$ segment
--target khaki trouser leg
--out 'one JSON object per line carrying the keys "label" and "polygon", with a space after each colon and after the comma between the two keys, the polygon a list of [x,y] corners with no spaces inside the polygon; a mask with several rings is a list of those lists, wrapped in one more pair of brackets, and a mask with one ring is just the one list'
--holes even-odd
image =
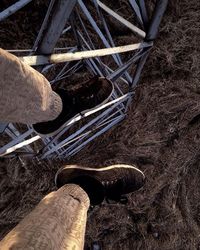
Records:
{"label": "khaki trouser leg", "polygon": [[66,250],[76,250],[83,249],[84,245],[84,239],[87,215],[87,211],[89,206],[89,199],[84,190],[77,185],[72,184],[68,184],[58,190],[47,195],[37,206],[32,212],[28,215],[9,233],[5,237],[0,243],[0,250],[10,249],[15,250],[21,249],[26,250],[32,249],[43,250],[48,250],[52,249],[59,250],[61,249]]}
{"label": "khaki trouser leg", "polygon": [[0,49],[0,122],[16,122],[28,124],[33,124],[39,122],[47,121],[55,119],[60,113],[62,110],[62,101],[60,97],[52,90],[50,84],[46,78],[41,74],[32,68],[28,65],[22,62],[15,56],[9,53],[2,49]]}

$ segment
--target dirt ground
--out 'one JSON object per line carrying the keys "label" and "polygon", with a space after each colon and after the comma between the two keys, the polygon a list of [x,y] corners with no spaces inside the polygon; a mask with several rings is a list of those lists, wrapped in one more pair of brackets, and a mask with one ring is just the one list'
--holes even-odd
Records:
{"label": "dirt ground", "polygon": [[[200,120],[200,85],[199,81],[200,65],[200,54],[198,41],[200,37],[200,16],[199,12],[200,2],[196,0],[176,0],[170,2],[160,30],[159,36],[147,62],[126,120],[119,126],[111,130],[96,140],[67,163],[75,163],[90,166],[96,166],[115,163],[135,164],[146,173],[147,179],[145,186],[139,191],[130,195],[128,204],[124,205],[118,204],[103,204],[89,212],[88,217],[85,248],[89,250],[96,241],[104,250],[117,249],[149,249],[156,250],[163,249],[167,250],[174,249],[180,250],[185,249],[200,249]],[[30,162],[23,164],[18,160],[14,159],[9,161],[0,159],[0,233],[1,237],[18,223],[25,215],[31,211],[44,195],[55,189],[53,180],[56,170],[60,167],[60,163],[42,162],[37,164]],[[12,28],[13,20],[9,18],[9,22],[1,25],[0,36],[1,40],[0,45],[23,47],[24,39],[22,44],[15,44]],[[20,35],[26,23],[26,19],[18,29]],[[38,27],[34,26],[33,33],[37,32]],[[10,33],[10,39],[6,39]]]}

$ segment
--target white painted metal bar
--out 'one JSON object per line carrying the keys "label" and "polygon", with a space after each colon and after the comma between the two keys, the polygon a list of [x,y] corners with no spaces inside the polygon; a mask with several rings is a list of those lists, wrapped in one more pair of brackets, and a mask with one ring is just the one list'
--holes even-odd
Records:
{"label": "white painted metal bar", "polygon": [[93,50],[86,51],[82,51],[71,53],[53,54],[50,56],[41,56],[43,55],[29,56],[19,57],[20,60],[27,64],[32,66],[49,64],[50,63],[57,63],[73,61],[85,59],[89,58],[105,56],[114,54],[119,53],[123,53],[132,51],[152,46],[152,43],[141,42],[141,43],[127,45],[115,47],[113,48],[108,48]]}
{"label": "white painted metal bar", "polygon": [[[12,145],[13,141],[10,145],[5,145],[5,148],[1,148],[1,152],[0,156],[3,156],[7,154],[11,153],[20,148],[30,144],[42,138],[40,136],[36,136],[32,138],[21,142],[13,146]],[[125,95],[106,104],[105,104],[93,111],[88,112],[83,116],[88,116],[100,110],[117,102],[123,101],[124,99],[128,98],[129,94],[127,94]],[[33,132],[30,130],[29,130],[24,134],[21,135],[19,139],[18,137],[16,142],[15,140],[15,144],[17,141],[21,141],[22,139],[28,137],[26,136]],[[50,150],[46,155],[47,156],[52,150]],[[78,117],[76,117],[80,119],[81,117],[82,116]],[[55,146],[54,151],[56,148]]]}
{"label": "white painted metal bar", "polygon": [[[56,65],[54,64],[51,64],[44,66],[41,72],[42,73],[49,72],[47,71]],[[73,47],[67,52],[73,52],[77,50],[77,47]],[[67,65],[70,63],[66,63]]]}
{"label": "white painted metal bar", "polygon": [[[84,143],[83,139],[84,141],[84,139],[88,139],[87,137],[91,135],[89,134],[91,134],[97,130],[101,127],[104,127],[101,125],[97,125],[95,126],[91,129],[85,133],[84,132],[83,137],[77,138],[80,140],[77,140],[71,145],[66,148],[65,149],[63,153],[61,154],[69,154],[72,150],[76,150],[77,146],[78,146],[78,147]],[[67,143],[65,146],[66,146],[69,144]],[[108,121],[107,124],[109,123]],[[113,118],[112,120],[114,120]],[[112,122],[111,120],[110,122]],[[116,118],[115,119],[116,121]]]}
{"label": "white painted metal bar", "polygon": [[7,149],[12,147],[17,144],[21,142],[33,132],[33,130],[28,130],[28,131],[22,134],[16,138],[16,135],[14,139],[15,140],[13,140],[4,146],[0,148],[0,157],[1,155],[1,154],[5,153],[5,152]]}
{"label": "white painted metal bar", "polygon": [[105,11],[112,16],[121,23],[131,30],[136,34],[142,38],[145,38],[146,34],[145,32],[134,25],[128,21],[112,10],[104,4],[101,1],[97,0],[98,5]]}
{"label": "white painted metal bar", "polygon": [[[113,122],[122,118],[123,116],[124,118],[124,115],[120,115],[120,116],[114,118],[110,120],[105,122],[105,123],[95,126],[90,130],[80,136],[79,137],[74,139],[75,140],[80,140],[78,141],[76,141],[74,144],[67,148],[66,149],[61,155],[66,153],[70,151],[75,147],[77,146],[75,145],[80,145],[80,141],[81,139],[81,141],[94,132],[100,128],[105,126]],[[74,141],[72,140],[68,142],[62,146],[62,147],[66,146],[72,142]]]}
{"label": "white painted metal bar", "polygon": [[[11,53],[31,53],[36,52],[32,49],[7,49],[9,50],[5,50]],[[61,50],[61,51],[73,49],[75,47],[65,47],[61,48],[54,48],[54,51],[58,51]]]}
{"label": "white painted metal bar", "polygon": [[[36,137],[33,137],[27,140],[21,142],[12,147],[6,149],[4,152],[0,153],[0,156],[4,156],[17,150],[18,149],[28,145],[40,139],[42,137],[38,136],[34,136]],[[2,147],[1,150],[2,152]]]}
{"label": "white painted metal bar", "polygon": [[106,127],[98,132],[87,140],[80,145],[78,147],[73,150],[67,155],[68,157],[73,155],[79,151],[91,141],[105,132],[112,127],[118,123],[125,118],[123,116],[119,118],[112,123],[111,123]]}
{"label": "white painted metal bar", "polygon": [[[10,134],[10,136],[15,142],[17,138],[21,136],[21,134],[19,130],[17,130],[17,128],[11,123],[10,122],[6,130],[6,133],[9,134],[8,130],[9,131],[13,133],[12,134]],[[30,146],[26,146],[25,149],[27,151],[33,152],[32,148]]]}
{"label": "white painted metal bar", "polygon": [[70,30],[71,30],[71,28],[73,27],[69,26],[62,31],[62,35],[63,35]]}
{"label": "white painted metal bar", "polygon": [[124,95],[105,104],[100,106],[100,107],[88,112],[84,114],[84,117],[86,117],[99,111],[105,108],[110,106],[115,103],[119,103],[123,101],[131,96],[131,93],[128,93]]}
{"label": "white painted metal bar", "polygon": [[[47,152],[41,157],[44,158],[55,151],[59,148],[65,143],[79,135],[89,127],[98,122],[99,119],[106,116],[106,115],[110,115],[109,114],[112,110],[118,106],[118,103],[115,103],[113,106],[105,111],[97,117],[95,118],[91,121],[85,125],[83,127],[73,134],[69,136],[64,140],[58,144],[57,145],[55,148],[53,148]],[[123,98],[122,101],[124,101]],[[60,135],[61,136],[63,133]]]}

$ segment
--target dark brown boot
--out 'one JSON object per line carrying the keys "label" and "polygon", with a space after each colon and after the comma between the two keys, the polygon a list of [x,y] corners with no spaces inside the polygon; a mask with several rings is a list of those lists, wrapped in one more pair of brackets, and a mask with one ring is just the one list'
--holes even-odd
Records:
{"label": "dark brown boot", "polygon": [[33,129],[34,129],[36,133],[40,134],[42,136],[49,136],[58,133],[62,128],[67,126],[74,119],[78,116],[82,115],[99,107],[103,104],[106,103],[111,96],[113,91],[113,86],[112,82],[105,78],[101,77],[95,77],[90,80],[82,83],[70,90],[60,89],[54,91],[60,96],[62,100],[63,106],[62,112],[60,114],[56,119],[51,121],[38,123],[33,125]]}
{"label": "dark brown boot", "polygon": [[90,199],[92,205],[101,203],[105,197],[112,200],[118,200],[121,196],[135,191],[141,188],[144,184],[145,176],[141,170],[134,166],[129,165],[117,164],[112,166],[97,168],[90,168],[73,165],[64,166],[63,168],[59,169],[55,177],[55,182],[58,188],[68,183],[74,183],[79,185],[87,192]]}

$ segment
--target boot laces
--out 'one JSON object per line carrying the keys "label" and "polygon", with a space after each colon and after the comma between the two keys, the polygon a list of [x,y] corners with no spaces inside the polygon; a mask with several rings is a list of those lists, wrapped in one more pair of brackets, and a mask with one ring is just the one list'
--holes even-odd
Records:
{"label": "boot laces", "polygon": [[114,185],[117,181],[117,179],[113,180],[109,180],[111,181],[105,180],[107,181],[102,181],[102,183],[105,187],[109,187],[110,185]]}

